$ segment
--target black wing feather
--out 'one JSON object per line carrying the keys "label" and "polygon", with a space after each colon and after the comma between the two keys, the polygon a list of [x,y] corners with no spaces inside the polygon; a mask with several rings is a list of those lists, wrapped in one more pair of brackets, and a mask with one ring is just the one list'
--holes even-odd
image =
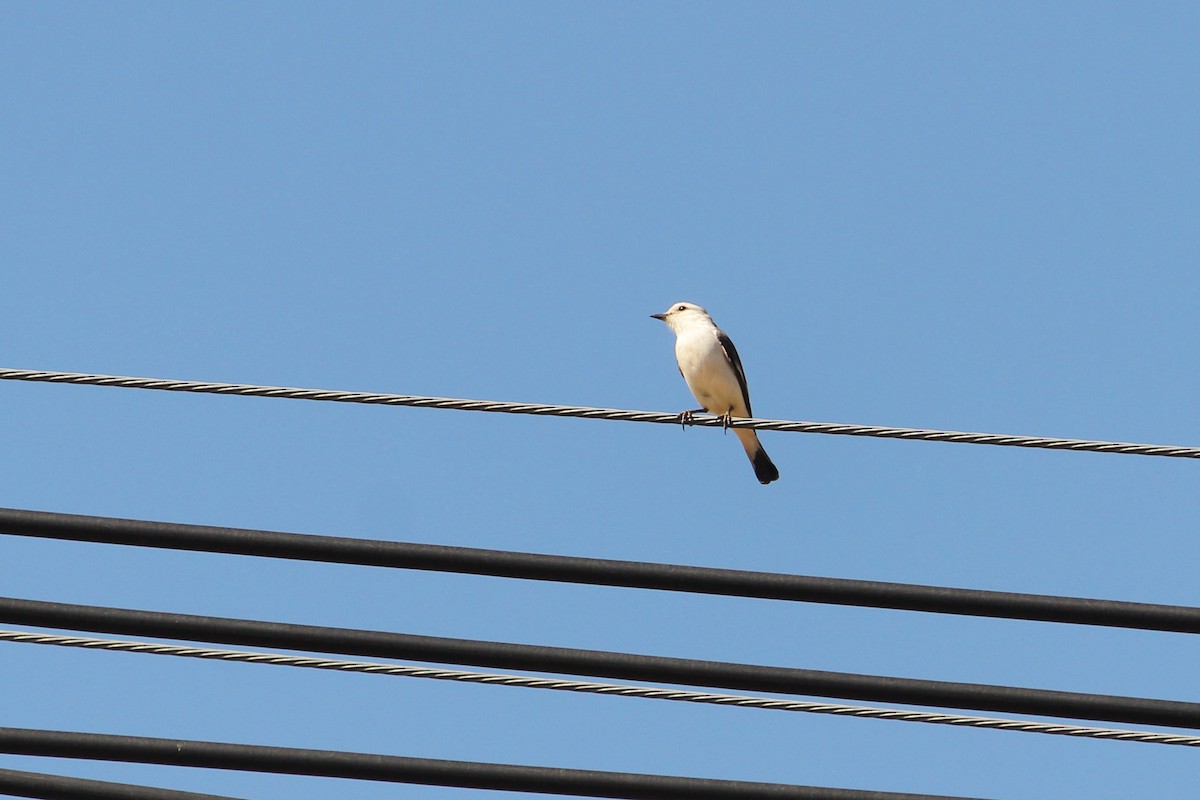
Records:
{"label": "black wing feather", "polygon": [[741,360],[731,339],[723,331],[717,330],[717,337],[726,356],[733,368],[740,386],[746,410],[748,416],[753,416],[748,391],[747,382]]}

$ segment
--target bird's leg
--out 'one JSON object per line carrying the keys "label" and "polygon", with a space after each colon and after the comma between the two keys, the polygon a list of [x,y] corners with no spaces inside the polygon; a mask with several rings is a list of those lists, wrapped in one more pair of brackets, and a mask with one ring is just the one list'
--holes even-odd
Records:
{"label": "bird's leg", "polygon": [[732,406],[725,414],[720,416],[719,418],[721,422],[723,431],[727,432],[730,426],[732,415]]}
{"label": "bird's leg", "polygon": [[687,410],[679,413],[679,421],[682,427],[686,428],[686,426],[694,424],[693,416],[697,413],[705,413],[708,409],[700,408],[701,409]]}

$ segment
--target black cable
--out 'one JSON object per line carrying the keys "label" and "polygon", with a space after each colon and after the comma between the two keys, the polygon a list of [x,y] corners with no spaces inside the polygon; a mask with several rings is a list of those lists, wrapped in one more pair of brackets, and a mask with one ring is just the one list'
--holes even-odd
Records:
{"label": "black cable", "polygon": [[231,797],[70,777],[4,769],[0,769],[0,795],[16,797],[37,798],[41,800],[238,800]]}
{"label": "black cable", "polygon": [[1193,607],[880,582],[516,552],[88,516],[0,508],[0,533],[32,537],[336,563],[448,572],[514,578],[917,611],[1200,634],[1200,608]]}
{"label": "black cable", "polygon": [[1200,729],[1200,703],[868,675],[521,644],[225,618],[0,598],[0,622],[74,630],[331,653],[635,680],[660,683],[841,698]]}
{"label": "black cable", "polygon": [[694,799],[699,800],[913,800],[969,800],[962,798],[765,783],[430,759],[347,752],[13,728],[0,728],[0,752],[25,755],[88,759],[298,775],[534,793],[646,800]]}

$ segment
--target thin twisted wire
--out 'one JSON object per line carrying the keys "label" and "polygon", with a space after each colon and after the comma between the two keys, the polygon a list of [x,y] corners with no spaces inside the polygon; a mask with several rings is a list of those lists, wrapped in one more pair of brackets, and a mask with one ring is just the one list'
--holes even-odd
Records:
{"label": "thin twisted wire", "polygon": [[[680,424],[680,414],[619,409],[523,403],[256,385],[217,383],[120,376],[0,368],[0,379],[9,380],[78,384],[199,393],[224,394],[354,403],[597,419],[666,424]],[[1062,450],[1086,451],[1180,458],[1200,458],[1200,447],[1190,447],[940,430],[804,421],[737,418],[729,422],[729,427],[763,430],[935,441]],[[722,426],[721,418],[710,415],[695,415],[689,424],[710,427]]]}
{"label": "thin twisted wire", "polygon": [[1167,733],[1070,725],[1044,722],[790,700],[762,697],[706,693],[683,690],[503,674],[480,673],[432,667],[328,659],[270,653],[203,648],[146,642],[114,640],[7,630],[0,630],[0,641],[128,652],[372,674],[633,697],[750,708],[892,720],[1155,744],[1200,747],[1200,737]]}

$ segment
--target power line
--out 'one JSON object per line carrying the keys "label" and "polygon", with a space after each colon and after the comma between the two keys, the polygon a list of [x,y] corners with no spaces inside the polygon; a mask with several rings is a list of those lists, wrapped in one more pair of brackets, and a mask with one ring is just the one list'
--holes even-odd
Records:
{"label": "power line", "polygon": [[298,775],[534,793],[647,800],[969,800],[964,798],[766,783],[431,759],[349,752],[43,730],[0,728],[0,752],[24,755],[86,759]]}
{"label": "power line", "polygon": [[4,769],[0,769],[0,795],[33,798],[44,800],[238,800],[230,797],[95,780]]}
{"label": "power line", "polygon": [[539,672],[549,672],[661,683],[896,703],[1200,729],[1200,703],[846,673],[589,650],[203,616],[0,598],[0,622],[54,628],[371,657],[379,657]]}
{"label": "power line", "polygon": [[1168,733],[1079,726],[1045,722],[935,713],[900,709],[842,705],[750,696],[703,693],[677,689],[575,681],[565,679],[476,672],[376,662],[361,662],[261,652],[252,652],[182,646],[140,641],[125,641],[0,630],[1,641],[234,662],[471,683],[707,704],[724,706],[925,723],[1076,737],[1193,747],[1200,747],[1200,737]]}
{"label": "power line", "polygon": [[526,579],[806,602],[1200,634],[1200,608],[1169,605],[967,589],[553,555],[171,523],[0,508],[0,534],[147,547]]}
{"label": "power line", "polygon": [[[679,424],[680,414],[618,409],[493,401],[242,384],[233,384],[77,373],[22,370],[0,368],[0,379],[9,380],[80,384],[183,392],[240,395],[353,403],[447,409],[668,424]],[[1182,458],[1200,458],[1200,447],[1191,447],[965,432],[958,431],[802,421],[755,419],[733,419],[728,427],[777,431],[936,441],[1061,450],[1071,450]],[[722,420],[712,415],[696,415],[691,424],[709,427],[723,426]]]}

